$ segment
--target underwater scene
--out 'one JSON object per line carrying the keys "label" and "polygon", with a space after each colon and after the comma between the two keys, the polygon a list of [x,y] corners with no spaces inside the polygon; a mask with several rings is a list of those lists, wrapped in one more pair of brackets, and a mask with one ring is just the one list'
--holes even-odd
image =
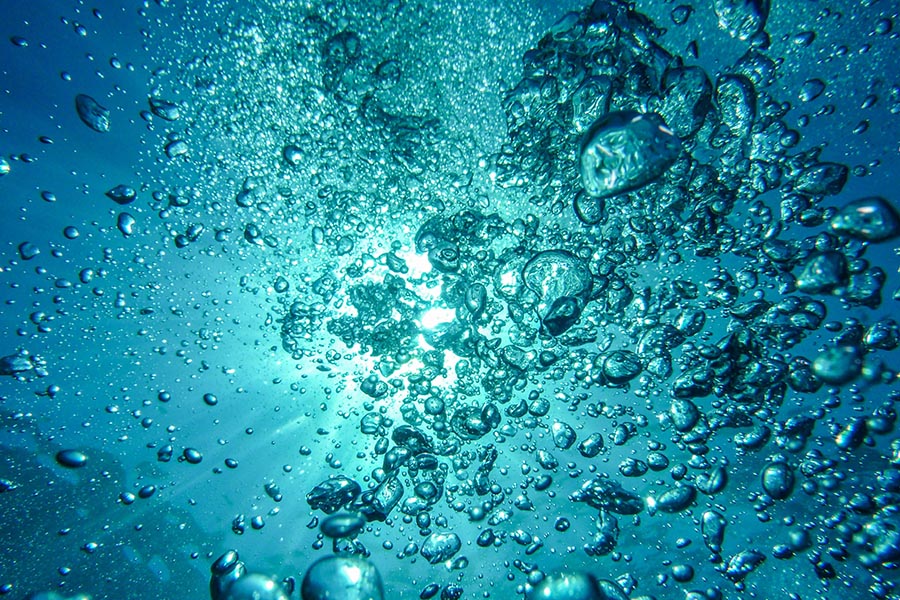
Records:
{"label": "underwater scene", "polygon": [[456,600],[899,600],[900,594],[900,30],[900,4],[891,0],[72,0],[0,1],[0,530],[0,597],[32,600]]}

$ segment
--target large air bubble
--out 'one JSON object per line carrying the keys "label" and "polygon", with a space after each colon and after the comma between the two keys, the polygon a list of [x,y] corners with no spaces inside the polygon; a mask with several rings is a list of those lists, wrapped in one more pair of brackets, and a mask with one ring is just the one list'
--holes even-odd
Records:
{"label": "large air bubble", "polygon": [[532,590],[527,596],[528,600],[606,600],[607,597],[600,588],[597,580],[593,575],[586,573],[562,573],[547,576],[536,586]]}
{"label": "large air bubble", "polygon": [[301,585],[301,600],[383,600],[383,586],[380,574],[372,563],[362,558],[347,556],[330,556],[317,561],[306,572]]}
{"label": "large air bubble", "polygon": [[675,162],[681,150],[681,143],[657,113],[642,114],[632,111],[617,111],[606,115],[596,121],[586,133],[580,148],[579,164],[582,184],[589,195],[596,197],[606,197],[638,189],[658,178]]}
{"label": "large air bubble", "polygon": [[586,264],[570,252],[563,250],[549,250],[537,254],[526,263],[522,271],[522,278],[526,286],[540,297],[537,307],[543,331],[552,336],[559,336],[577,322],[585,305],[589,299],[592,288],[592,276]]}

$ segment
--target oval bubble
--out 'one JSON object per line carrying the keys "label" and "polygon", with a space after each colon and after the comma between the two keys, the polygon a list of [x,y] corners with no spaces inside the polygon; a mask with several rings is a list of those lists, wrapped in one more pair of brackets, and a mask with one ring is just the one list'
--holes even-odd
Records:
{"label": "oval bubble", "polygon": [[383,600],[383,585],[380,575],[374,565],[365,559],[348,556],[331,556],[321,559],[313,564],[305,574],[301,587],[301,600]]}
{"label": "oval bubble", "polygon": [[88,458],[86,454],[79,450],[69,449],[59,451],[56,455],[56,462],[62,466],[69,468],[78,468],[83,467],[87,464]]}

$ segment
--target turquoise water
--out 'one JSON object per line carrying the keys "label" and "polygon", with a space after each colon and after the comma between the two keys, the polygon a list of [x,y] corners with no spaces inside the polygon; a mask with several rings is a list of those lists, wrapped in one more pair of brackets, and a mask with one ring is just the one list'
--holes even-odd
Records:
{"label": "turquoise water", "polygon": [[218,1],[4,3],[0,42],[0,193],[3,203],[0,377],[0,595],[12,598],[294,598],[808,599],[900,597],[900,440],[896,432],[898,344],[897,182],[900,96],[897,8],[892,2],[673,2],[519,3]]}

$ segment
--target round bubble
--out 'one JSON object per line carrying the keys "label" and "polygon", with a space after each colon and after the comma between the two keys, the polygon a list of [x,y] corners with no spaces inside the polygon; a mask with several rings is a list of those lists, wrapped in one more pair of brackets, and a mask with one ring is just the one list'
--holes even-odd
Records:
{"label": "round bubble", "polygon": [[601,590],[597,580],[593,575],[582,573],[562,573],[551,575],[542,580],[527,596],[528,600],[606,600],[606,596]]}
{"label": "round bubble", "polygon": [[305,574],[301,587],[302,600],[383,600],[383,587],[381,577],[374,565],[368,561],[360,558],[347,556],[330,556],[322,559],[313,564]]}
{"label": "round bubble", "polygon": [[365,521],[360,515],[345,513],[328,516],[324,519],[320,526],[323,535],[335,539],[353,536],[360,532],[365,525]]}
{"label": "round bubble", "polygon": [[290,598],[280,583],[267,576],[259,574],[248,574],[238,579],[228,587],[221,600],[287,600]]}

